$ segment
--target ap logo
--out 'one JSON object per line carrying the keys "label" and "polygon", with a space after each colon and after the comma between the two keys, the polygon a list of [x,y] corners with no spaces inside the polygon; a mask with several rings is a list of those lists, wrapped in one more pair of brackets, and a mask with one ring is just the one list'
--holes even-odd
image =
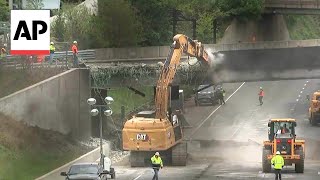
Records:
{"label": "ap logo", "polygon": [[11,10],[11,49],[10,53],[14,55],[46,55],[50,54],[50,48],[49,50],[50,40],[50,10]]}

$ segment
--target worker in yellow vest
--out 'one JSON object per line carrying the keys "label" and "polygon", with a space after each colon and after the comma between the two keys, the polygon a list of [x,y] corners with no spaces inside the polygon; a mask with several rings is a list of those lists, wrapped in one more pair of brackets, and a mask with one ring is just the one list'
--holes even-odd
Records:
{"label": "worker in yellow vest", "polygon": [[161,158],[159,152],[156,152],[154,156],[151,159],[153,169],[155,174],[154,175],[152,180],[158,180],[158,174],[160,167],[162,170],[163,166],[163,163]]}
{"label": "worker in yellow vest", "polygon": [[51,42],[50,45],[50,56],[49,63],[51,64],[53,60],[53,56],[55,52],[55,47],[53,42]]}
{"label": "worker in yellow vest", "polygon": [[276,153],[276,157],[275,155],[271,160],[271,164],[274,166],[275,176],[275,180],[279,180],[277,179],[281,180],[281,171],[284,165],[284,160],[282,156],[281,156],[279,151],[277,151]]}

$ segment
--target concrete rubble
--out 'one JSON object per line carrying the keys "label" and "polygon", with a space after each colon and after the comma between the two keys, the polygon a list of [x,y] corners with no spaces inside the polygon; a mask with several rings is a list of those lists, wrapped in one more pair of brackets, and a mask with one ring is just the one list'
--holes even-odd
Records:
{"label": "concrete rubble", "polygon": [[[114,163],[118,162],[122,160],[127,156],[129,155],[129,152],[127,151],[114,150],[110,149],[109,156],[110,160],[111,158],[112,163]],[[87,147],[92,148],[98,148],[100,145],[100,140],[99,138],[95,138],[91,137],[89,140],[85,141],[82,141],[79,143]],[[103,144],[110,144],[110,141],[103,139]]]}

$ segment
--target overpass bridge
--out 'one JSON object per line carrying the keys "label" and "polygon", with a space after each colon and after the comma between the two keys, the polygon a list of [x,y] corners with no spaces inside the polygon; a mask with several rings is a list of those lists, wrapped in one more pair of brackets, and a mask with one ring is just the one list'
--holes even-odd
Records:
{"label": "overpass bridge", "polygon": [[320,0],[265,0],[265,5],[264,3],[265,9],[265,13],[284,14],[301,14],[305,15],[320,14]]}
{"label": "overpass bridge", "polygon": [[[225,44],[205,44],[206,49],[212,57],[211,57],[213,64],[212,70],[208,76],[218,82],[260,81],[265,80],[297,79],[314,78],[320,78],[320,58],[318,54],[320,51],[320,39],[314,39],[312,40],[278,41],[247,43]],[[110,67],[110,63],[125,63],[129,64],[136,63],[153,64],[160,61],[163,62],[166,58],[169,51],[169,46],[142,47],[136,48],[115,48],[95,49],[96,60],[87,60],[86,65],[93,67],[106,68]],[[147,84],[156,82],[157,76],[155,75],[154,79],[148,77],[149,82],[143,84]],[[125,82],[135,82],[127,78]],[[189,58],[184,55],[183,60]]]}

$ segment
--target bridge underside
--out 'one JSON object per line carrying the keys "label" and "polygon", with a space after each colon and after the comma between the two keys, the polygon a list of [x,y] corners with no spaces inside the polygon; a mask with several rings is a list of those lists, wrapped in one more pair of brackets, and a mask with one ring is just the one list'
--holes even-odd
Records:
{"label": "bridge underside", "polygon": [[319,15],[320,13],[320,9],[316,9],[302,8],[266,8],[264,11],[264,13],[269,14],[289,14],[306,15]]}
{"label": "bridge underside", "polygon": [[245,50],[220,52],[224,54],[221,60],[221,64],[219,64],[212,75],[212,78],[216,81],[228,82],[249,81],[274,80],[291,79],[320,78],[320,59],[316,52],[320,52],[320,47],[300,47],[298,48],[276,49],[252,50]]}

